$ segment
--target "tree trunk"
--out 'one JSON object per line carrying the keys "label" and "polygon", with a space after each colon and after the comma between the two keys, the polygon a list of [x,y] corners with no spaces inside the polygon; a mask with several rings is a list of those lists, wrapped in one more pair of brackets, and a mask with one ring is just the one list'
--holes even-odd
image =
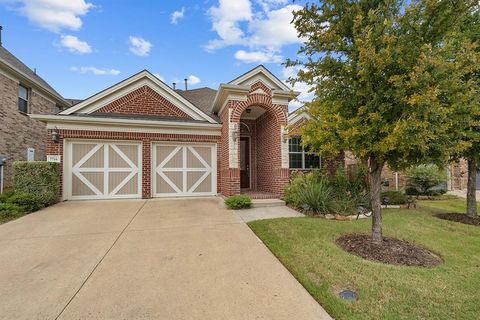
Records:
{"label": "tree trunk", "polygon": [[368,163],[369,171],[370,193],[370,197],[372,213],[372,238],[375,243],[381,243],[383,239],[382,232],[381,200],[381,174],[383,166],[383,163],[378,162],[378,161],[374,156],[370,156]]}
{"label": "tree trunk", "polygon": [[467,215],[470,217],[476,217],[477,215],[476,196],[476,173],[477,175],[476,161],[469,158],[468,163],[468,171],[467,194]]}

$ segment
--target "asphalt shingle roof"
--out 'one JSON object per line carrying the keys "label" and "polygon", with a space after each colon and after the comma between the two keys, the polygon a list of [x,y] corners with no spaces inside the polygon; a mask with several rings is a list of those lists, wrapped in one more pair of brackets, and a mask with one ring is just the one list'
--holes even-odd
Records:
{"label": "asphalt shingle roof", "polygon": [[213,104],[217,91],[213,89],[206,87],[196,89],[188,90],[176,90],[176,92],[193,104],[201,110],[210,116],[214,116],[217,121],[218,119],[212,112]]}
{"label": "asphalt shingle roof", "polygon": [[36,83],[41,86],[45,90],[49,91],[58,98],[63,100],[63,97],[52,87],[42,78],[6,49],[0,45],[0,62],[6,64],[15,69],[25,77]]}

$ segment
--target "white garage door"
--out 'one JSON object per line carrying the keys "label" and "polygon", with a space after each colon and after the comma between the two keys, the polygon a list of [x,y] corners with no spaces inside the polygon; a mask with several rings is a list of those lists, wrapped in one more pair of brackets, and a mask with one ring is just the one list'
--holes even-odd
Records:
{"label": "white garage door", "polygon": [[64,182],[67,199],[77,200],[82,199],[105,199],[128,198],[141,198],[141,143],[121,142],[91,141],[70,141],[66,143],[65,163],[66,167]]}
{"label": "white garage door", "polygon": [[193,196],[216,195],[216,146],[213,144],[199,144],[157,143],[153,145],[153,164],[152,168],[153,174],[153,197],[182,196]]}

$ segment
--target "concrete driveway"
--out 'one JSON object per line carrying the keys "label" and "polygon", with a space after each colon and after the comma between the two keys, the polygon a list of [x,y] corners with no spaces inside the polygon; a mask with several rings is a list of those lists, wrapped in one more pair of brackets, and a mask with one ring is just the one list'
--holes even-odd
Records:
{"label": "concrete driveway", "polygon": [[325,312],[258,239],[233,211],[225,210],[219,197],[187,200],[140,200],[65,202],[0,226],[0,319],[330,319]]}

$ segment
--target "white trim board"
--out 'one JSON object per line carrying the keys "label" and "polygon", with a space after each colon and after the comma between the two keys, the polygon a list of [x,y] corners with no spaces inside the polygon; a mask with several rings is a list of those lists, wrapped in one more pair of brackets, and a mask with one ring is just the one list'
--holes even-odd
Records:
{"label": "white trim board", "polygon": [[229,84],[236,85],[250,85],[256,82],[261,81],[268,86],[269,84],[272,89],[278,89],[286,91],[290,91],[291,90],[286,84],[281,81],[276,77],[266,68],[262,64],[256,67],[237,78],[229,82]]}
{"label": "white trim board", "polygon": [[131,132],[173,133],[184,134],[195,134],[220,136],[222,125],[202,122],[198,123],[192,122],[172,122],[166,121],[144,120],[123,119],[109,118],[101,118],[74,116],[28,114],[32,118],[47,123],[47,128],[52,129],[56,128],[59,129],[85,130],[94,131],[108,131]]}

